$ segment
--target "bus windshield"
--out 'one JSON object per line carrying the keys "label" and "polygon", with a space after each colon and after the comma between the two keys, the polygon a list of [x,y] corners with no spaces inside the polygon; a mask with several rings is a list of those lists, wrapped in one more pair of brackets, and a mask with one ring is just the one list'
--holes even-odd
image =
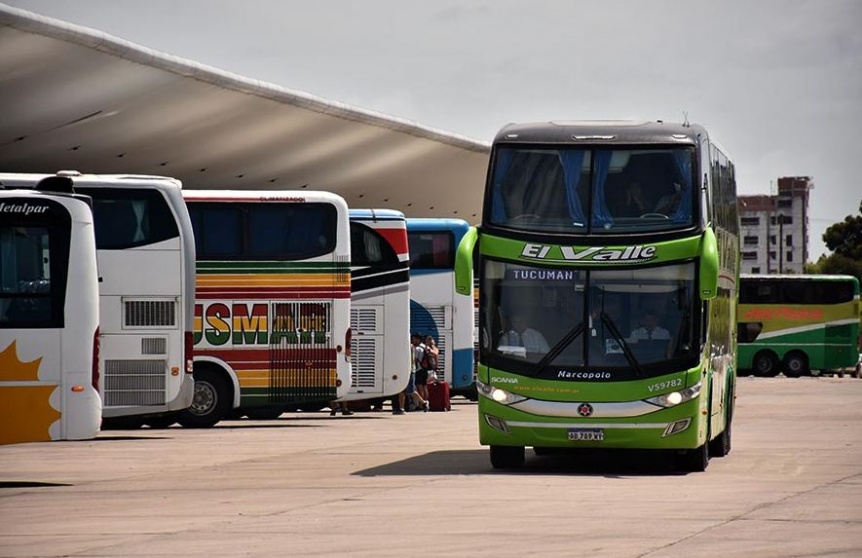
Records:
{"label": "bus windshield", "polygon": [[[613,371],[612,378],[621,380],[665,374],[666,370],[695,365],[699,347],[695,346],[696,330],[697,291],[694,287],[695,263],[689,263],[637,269],[613,269],[593,270],[535,267],[486,259],[482,291],[488,294],[482,299],[489,308],[499,308],[499,313],[481,312],[484,317],[482,340],[491,366],[537,377],[556,376],[563,371],[578,370]],[[595,376],[606,379],[610,377],[603,374]]]}
{"label": "bus windshield", "polygon": [[597,150],[538,146],[500,146],[495,152],[493,171],[489,184],[490,193],[488,225],[546,233],[605,234],[671,230],[691,227],[697,195],[693,197],[695,150],[691,147],[645,147]]}

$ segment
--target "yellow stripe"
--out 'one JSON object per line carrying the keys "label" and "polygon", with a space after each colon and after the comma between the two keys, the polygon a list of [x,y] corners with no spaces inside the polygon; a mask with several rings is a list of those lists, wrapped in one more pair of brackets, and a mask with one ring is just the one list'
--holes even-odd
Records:
{"label": "yellow stripe", "polygon": [[233,274],[229,275],[197,275],[197,286],[244,286],[248,285],[259,286],[313,286],[326,285],[345,286],[349,285],[348,276],[342,275],[339,281],[339,276],[322,274],[304,275],[248,275]]}
{"label": "yellow stripe", "polygon": [[[284,374],[280,374],[279,384],[291,387],[301,387],[311,385],[334,385],[337,378],[337,372],[333,369],[329,370],[310,372],[293,372]],[[269,371],[253,370],[237,370],[236,373],[240,384],[240,388],[265,388],[270,386],[270,376]]]}

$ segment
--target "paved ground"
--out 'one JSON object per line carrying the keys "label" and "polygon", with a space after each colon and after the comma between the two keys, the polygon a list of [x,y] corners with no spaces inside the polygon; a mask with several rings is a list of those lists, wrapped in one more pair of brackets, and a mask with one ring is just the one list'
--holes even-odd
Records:
{"label": "paved ground", "polygon": [[103,432],[96,441],[31,444],[0,447],[0,556],[270,557],[275,556],[462,556],[717,557],[862,556],[862,380],[832,377],[779,379],[740,378],[732,454],[712,461],[706,473],[678,474],[661,459],[622,454],[616,462],[598,457],[572,462],[570,458],[529,456],[523,472],[503,473],[491,470],[485,449],[477,445],[476,405],[458,398],[451,413],[365,414],[330,418],[327,413],[289,414],[270,422],[233,421],[204,432],[180,429]]}

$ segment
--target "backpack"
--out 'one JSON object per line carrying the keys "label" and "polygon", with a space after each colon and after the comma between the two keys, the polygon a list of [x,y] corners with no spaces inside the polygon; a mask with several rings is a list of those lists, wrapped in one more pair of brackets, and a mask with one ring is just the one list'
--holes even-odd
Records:
{"label": "backpack", "polygon": [[436,370],[436,364],[434,355],[427,350],[427,347],[422,347],[422,357],[420,361],[420,367],[425,370]]}

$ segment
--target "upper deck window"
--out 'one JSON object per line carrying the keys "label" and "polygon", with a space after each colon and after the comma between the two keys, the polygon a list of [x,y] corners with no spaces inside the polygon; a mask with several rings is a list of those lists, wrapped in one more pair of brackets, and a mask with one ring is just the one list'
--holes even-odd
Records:
{"label": "upper deck window", "polygon": [[614,234],[672,230],[691,226],[695,198],[692,194],[694,150],[689,148],[654,148],[589,150],[504,146],[496,149],[489,198],[489,224],[514,229],[553,233],[586,234]]}

